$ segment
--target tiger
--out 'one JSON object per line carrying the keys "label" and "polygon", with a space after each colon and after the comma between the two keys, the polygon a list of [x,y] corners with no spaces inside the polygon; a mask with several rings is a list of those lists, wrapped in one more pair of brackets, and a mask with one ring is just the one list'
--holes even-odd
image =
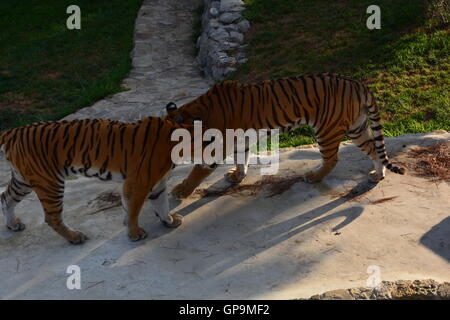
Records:
{"label": "tiger", "polygon": [[[369,173],[369,180],[376,183],[384,178],[386,168],[395,173],[404,175],[405,169],[394,165],[389,161],[386,151],[379,112],[374,96],[366,85],[359,81],[334,73],[324,73],[320,74],[310,74],[274,80],[267,80],[251,83],[241,83],[229,80],[216,84],[202,95],[178,108],[172,101],[166,107],[166,118],[181,123],[197,118],[201,119],[205,128],[216,128],[224,133],[226,129],[278,129],[282,133],[289,132],[303,125],[311,125],[322,157],[321,166],[304,174],[304,181],[311,183],[319,182],[334,168],[338,160],[338,150],[341,141],[347,136],[367,155],[373,160],[374,170]],[[174,196],[181,199],[189,196],[201,182],[217,168],[217,163],[210,165],[196,165],[188,176],[171,191]],[[241,182],[247,174],[249,158],[249,147],[245,146],[245,163],[238,165],[225,174],[225,179],[234,184]],[[371,131],[369,127],[369,118],[371,123]]]}
{"label": "tiger", "polygon": [[148,197],[156,215],[166,227],[176,228],[182,224],[182,216],[178,214],[170,214],[166,189],[166,178],[175,165],[171,160],[171,150],[177,142],[171,140],[171,133],[179,127],[193,132],[193,125],[179,124],[169,120],[156,117],[147,117],[133,123],[102,119],[67,120],[40,122],[0,132],[0,148],[11,168],[11,178],[5,190],[0,196],[1,204],[7,228],[13,231],[25,230],[25,225],[15,215],[15,206],[27,195],[34,191],[39,199],[45,214],[45,222],[60,235],[73,244],[81,244],[89,238],[81,232],[73,230],[64,224],[62,216],[65,181],[68,177],[75,175],[83,175],[87,177],[95,177],[103,181],[123,182],[121,204],[124,217],[124,223],[128,228],[128,236],[131,241],[137,241],[145,238],[147,234],[144,229],[139,226],[138,219],[144,201]]}

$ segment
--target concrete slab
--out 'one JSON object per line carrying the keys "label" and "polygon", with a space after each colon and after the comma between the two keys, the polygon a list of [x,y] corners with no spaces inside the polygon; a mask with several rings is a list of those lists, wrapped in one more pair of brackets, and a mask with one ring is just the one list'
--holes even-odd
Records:
{"label": "concrete slab", "polygon": [[[182,202],[171,200],[173,210],[185,216],[183,226],[173,231],[162,226],[147,204],[141,216],[141,225],[148,231],[148,238],[138,243],[130,243],[123,228],[121,210],[117,207],[95,213],[98,209],[95,198],[107,191],[120,192],[120,184],[99,182],[95,179],[80,178],[68,182],[65,197],[65,222],[89,235],[90,240],[80,246],[70,245],[44,223],[42,211],[34,193],[18,205],[17,212],[28,228],[20,233],[13,233],[4,227],[0,228],[0,297],[4,299],[283,299],[306,297],[333,289],[364,286],[368,277],[367,268],[373,265],[380,267],[382,280],[407,280],[432,278],[438,281],[450,281],[450,185],[444,182],[436,183],[411,175],[402,176],[391,173],[377,185],[367,183],[367,173],[371,168],[371,161],[351,144],[342,144],[339,164],[323,182],[313,185],[299,182],[280,195],[269,197],[267,189],[256,195],[239,194],[205,198],[193,196]],[[320,156],[316,148],[282,150],[280,177],[301,174],[319,162]],[[395,160],[401,159],[405,150],[414,145],[427,145],[450,140],[450,133],[432,133],[387,139],[388,153]],[[81,269],[81,290],[68,290],[66,286],[68,265],[78,265]],[[223,174],[227,168],[223,166],[200,187],[213,188],[224,186]],[[176,169],[169,183],[170,189],[186,176],[192,166],[188,165]],[[9,174],[6,162],[0,159],[0,192],[4,190]],[[261,179],[258,168],[252,166],[246,184]],[[383,203],[376,200],[395,197]]]}

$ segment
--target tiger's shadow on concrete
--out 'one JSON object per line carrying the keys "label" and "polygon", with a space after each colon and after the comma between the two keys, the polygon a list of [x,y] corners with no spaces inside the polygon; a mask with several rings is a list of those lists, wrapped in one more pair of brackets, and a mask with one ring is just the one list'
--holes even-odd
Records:
{"label": "tiger's shadow on concrete", "polygon": [[[366,181],[362,181],[353,188],[346,194],[315,208],[298,214],[294,216],[273,224],[265,225],[264,218],[257,224],[252,225],[246,234],[238,240],[241,243],[257,243],[257,245],[246,248],[245,245],[231,255],[223,257],[222,261],[218,261],[212,266],[207,263],[203,264],[201,270],[207,270],[215,275],[219,274],[264,251],[276,246],[278,244],[319,225],[341,218],[345,219],[330,230],[337,233],[358,218],[363,213],[363,207],[358,205],[347,208],[328,214],[326,214],[351,200],[363,195],[373,189],[377,185]],[[232,219],[241,220],[246,212],[255,206],[255,201],[260,206],[264,206],[264,202],[271,202],[274,206],[278,202],[282,203],[286,201],[283,196],[278,196],[268,199],[261,196],[253,197],[246,200],[245,205],[234,208],[223,216],[214,219],[214,225],[229,224]],[[176,212],[185,216],[194,212],[199,208],[217,199],[217,197],[212,197],[208,198],[202,198]],[[298,203],[289,202],[293,208],[304,200],[299,197]],[[298,182],[302,187],[311,188],[311,185],[303,182]],[[228,240],[221,237],[223,241],[228,241],[232,243],[236,240],[231,237]],[[285,212],[281,211],[273,214],[283,217]],[[198,227],[191,224],[189,229],[197,229]]]}
{"label": "tiger's shadow on concrete", "polygon": [[[351,205],[338,211],[335,209],[369,192],[378,184],[369,183],[365,174],[360,174],[372,169],[372,161],[362,153],[363,161],[345,157],[349,148],[357,148],[350,144],[341,147],[340,155],[344,161],[338,161],[337,170],[333,172],[320,183],[316,184],[310,184],[303,182],[298,182],[284,193],[270,199],[264,198],[264,192],[252,197],[246,197],[244,204],[218,217],[214,217],[213,225],[222,225],[229,224],[232,219],[240,220],[245,219],[244,214],[256,206],[263,207],[270,204],[274,206],[279,203],[281,208],[287,201],[292,208],[297,207],[297,212],[305,198],[300,195],[297,199],[291,195],[299,190],[315,190],[318,194],[322,194],[324,190],[329,191],[335,188],[330,181],[334,180],[339,182],[343,180],[360,181],[351,190],[335,199],[318,206],[312,205],[313,209],[307,210],[283,219],[287,215],[282,210],[272,213],[280,217],[281,221],[270,225],[266,225],[263,217],[249,228],[244,236],[226,238],[218,234],[222,241],[255,244],[251,246],[241,245],[235,252],[225,255],[210,264],[206,262],[200,269],[213,276],[225,272],[253,257],[276,246],[281,243],[320,225],[325,225],[331,221],[345,218],[330,230],[337,233],[358,218],[363,212],[364,208],[359,205]],[[203,197],[176,211],[183,216],[187,216],[205,206],[210,205],[222,197]],[[307,163],[311,160],[320,160],[320,152],[312,150],[301,149],[295,154],[289,154],[289,159],[295,160],[295,163]],[[219,177],[218,181],[208,185],[207,190],[216,190],[225,187],[224,179]],[[192,232],[201,232],[202,222],[199,227],[191,223],[189,227]],[[348,169],[348,160],[354,160],[357,167]],[[301,175],[304,165],[299,165],[295,172]],[[176,207],[180,202],[172,200],[171,208]],[[391,151],[391,158],[401,151],[397,147],[397,152]],[[318,252],[315,260],[322,260],[321,256]],[[272,261],[264,268],[268,268],[276,261]],[[217,210],[226,209],[218,205]]]}
{"label": "tiger's shadow on concrete", "polygon": [[426,233],[419,239],[420,243],[438,255],[450,262],[450,217],[447,217],[439,223],[434,226]]}

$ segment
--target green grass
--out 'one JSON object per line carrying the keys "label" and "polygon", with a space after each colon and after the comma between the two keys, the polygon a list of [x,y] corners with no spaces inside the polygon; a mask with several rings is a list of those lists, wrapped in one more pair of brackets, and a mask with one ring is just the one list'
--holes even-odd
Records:
{"label": "green grass", "polygon": [[[283,0],[247,0],[245,15],[252,24],[252,29],[246,36],[248,44],[247,54],[249,59],[232,78],[241,81],[252,81],[266,79],[271,79],[316,72],[337,72],[367,82],[377,98],[384,124],[384,134],[389,137],[409,133],[429,132],[437,129],[450,130],[450,38],[447,12],[443,13],[447,22],[440,20],[441,15],[437,15],[430,10],[427,1],[391,0],[374,1],[370,0]],[[312,129],[306,127],[280,137],[280,147],[313,143]],[[373,3],[381,7],[381,30],[369,30],[366,26],[366,8]]]}
{"label": "green grass", "polygon": [[[130,52],[133,46],[133,38],[134,22],[142,0],[69,0],[17,0],[0,2],[0,130],[42,120],[58,119],[109,95],[124,90],[119,84],[128,72],[131,65]],[[65,9],[72,4],[77,4],[81,9],[81,30],[67,30],[65,21],[69,16]]]}

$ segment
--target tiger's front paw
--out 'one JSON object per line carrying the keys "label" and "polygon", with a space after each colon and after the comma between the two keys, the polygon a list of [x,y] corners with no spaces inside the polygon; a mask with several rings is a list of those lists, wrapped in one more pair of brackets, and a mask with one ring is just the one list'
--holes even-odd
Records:
{"label": "tiger's front paw", "polygon": [[183,183],[179,183],[181,184],[176,185],[171,192],[172,195],[177,199],[183,199],[188,197],[193,191],[186,187],[187,186]]}
{"label": "tiger's front paw", "polygon": [[310,183],[317,183],[321,181],[322,180],[322,176],[320,175],[315,171],[309,171],[311,172],[307,172],[303,178],[305,182]]}
{"label": "tiger's front paw", "polygon": [[176,228],[180,226],[182,224],[183,216],[182,216],[179,214],[168,215],[171,217],[171,223],[168,222],[163,220],[162,221],[165,226],[169,228]]}
{"label": "tiger's front paw", "polygon": [[81,232],[77,231],[72,231],[74,232],[71,232],[67,239],[71,244],[75,244],[75,245],[84,243],[88,238],[86,235]]}
{"label": "tiger's front paw", "polygon": [[233,184],[237,184],[241,182],[245,179],[246,175],[246,174],[235,168],[231,169],[225,174],[225,179],[229,182]]}
{"label": "tiger's front paw", "polygon": [[144,229],[143,229],[139,227],[138,228],[131,230],[129,230],[128,235],[129,239],[134,242],[138,241],[147,237],[147,234]]}
{"label": "tiger's front paw", "polygon": [[16,232],[21,231],[25,229],[25,224],[23,224],[19,218],[16,218],[15,223],[10,225],[7,225],[7,228],[12,231]]}
{"label": "tiger's front paw", "polygon": [[373,183],[376,183],[384,179],[384,174],[380,174],[375,170],[373,170],[369,172],[369,181]]}

